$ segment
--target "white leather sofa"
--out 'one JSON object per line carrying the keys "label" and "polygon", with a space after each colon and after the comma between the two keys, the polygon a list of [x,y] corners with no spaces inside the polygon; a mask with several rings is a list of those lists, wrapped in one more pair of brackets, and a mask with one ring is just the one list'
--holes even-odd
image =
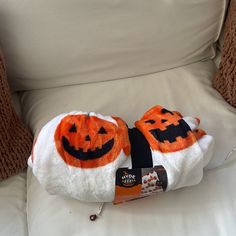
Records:
{"label": "white leather sofa", "polygon": [[0,0],[0,42],[6,57],[9,81],[14,93],[14,102],[23,119],[35,135],[46,122],[60,113],[75,110],[94,111],[104,114],[120,116],[132,127],[134,122],[151,106],[159,104],[167,108],[179,111],[183,114],[201,117],[201,127],[214,136],[216,143],[213,157],[205,171],[203,180],[199,185],[174,191],[119,205],[106,204],[101,217],[95,222],[89,221],[89,216],[97,211],[99,203],[86,203],[65,197],[49,195],[39,184],[29,168],[26,172],[10,178],[0,184],[0,236],[21,236],[25,235],[36,236],[94,235],[98,236],[111,235],[166,235],[236,236],[236,164],[232,162],[219,166],[236,145],[236,109],[226,103],[220,95],[212,88],[211,81],[217,68],[216,57],[216,45],[222,30],[227,4],[226,0],[152,0],[148,1],[98,0],[89,1],[81,0],[62,0],[8,1]]}

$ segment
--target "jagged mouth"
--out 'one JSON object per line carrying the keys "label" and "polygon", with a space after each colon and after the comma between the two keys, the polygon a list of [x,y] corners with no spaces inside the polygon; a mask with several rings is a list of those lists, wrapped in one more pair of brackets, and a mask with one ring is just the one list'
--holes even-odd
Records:
{"label": "jagged mouth", "polygon": [[109,152],[113,147],[114,143],[114,138],[113,138],[107,142],[100,148],[97,147],[95,150],[88,149],[88,151],[84,152],[82,148],[79,148],[78,150],[73,146],[71,146],[69,141],[64,135],[62,138],[62,142],[64,150],[69,154],[77,159],[85,161],[88,160],[92,160],[97,159],[103,156]]}
{"label": "jagged mouth", "polygon": [[155,139],[162,143],[166,142],[164,141],[168,141],[171,143],[175,142],[177,137],[180,137],[185,138],[188,136],[188,132],[191,131],[191,130],[188,124],[182,119],[180,120],[179,121],[179,125],[176,126],[172,124],[166,127],[166,130],[163,131],[159,129],[154,129],[150,130],[151,134],[155,137]]}

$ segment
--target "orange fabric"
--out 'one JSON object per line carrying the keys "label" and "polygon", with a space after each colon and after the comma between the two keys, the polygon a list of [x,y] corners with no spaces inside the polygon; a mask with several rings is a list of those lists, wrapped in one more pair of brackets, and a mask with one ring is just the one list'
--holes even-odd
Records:
{"label": "orange fabric", "polygon": [[[204,131],[199,129],[195,131],[188,131],[186,138],[177,137],[175,142],[170,142],[167,140],[162,143],[155,138],[150,131],[156,129],[163,131],[167,130],[168,126],[172,125],[177,126],[179,125],[179,121],[182,119],[182,115],[179,113],[174,111],[172,112],[168,111],[161,106],[155,106],[146,112],[143,117],[139,120],[135,122],[135,126],[141,131],[146,138],[152,150],[158,150],[165,153],[170,152],[174,152],[182,150],[192,145],[200,138],[205,135]],[[164,110],[164,114],[162,111]]]}
{"label": "orange fabric", "polygon": [[[80,115],[68,115],[62,119],[55,132],[54,136],[56,147],[59,153],[63,159],[67,164],[75,167],[86,168],[94,168],[98,167],[103,166],[114,161],[118,156],[122,149],[123,149],[126,155],[130,152],[130,145],[128,135],[128,130],[125,123],[119,118],[114,118],[117,122],[118,126],[108,121],[99,118],[95,116],[90,116],[82,114]],[[85,160],[86,156],[89,152],[90,158]]]}

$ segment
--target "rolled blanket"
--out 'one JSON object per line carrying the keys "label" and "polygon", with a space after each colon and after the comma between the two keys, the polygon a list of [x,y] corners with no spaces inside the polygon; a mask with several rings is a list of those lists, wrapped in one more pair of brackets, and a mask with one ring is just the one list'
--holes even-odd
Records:
{"label": "rolled blanket", "polygon": [[[128,169],[139,168],[147,168],[161,166],[165,169],[167,177],[167,185],[164,190],[169,190],[198,184],[202,178],[203,174],[203,169],[209,161],[212,155],[213,143],[213,138],[202,130],[198,129],[199,119],[190,117],[183,117],[177,112],[169,111],[160,106],[155,106],[144,114],[142,118],[135,122],[135,128],[129,129],[123,120],[117,117],[105,116],[91,112],[89,113],[76,111],[59,115],[45,125],[40,132],[35,142],[31,157],[29,159],[28,164],[32,167],[33,173],[42,185],[49,193],[69,196],[83,201],[96,202],[112,202],[115,197],[115,191],[116,173],[119,168],[127,167]],[[155,172],[143,176],[144,183],[148,177],[154,180],[159,179]]]}

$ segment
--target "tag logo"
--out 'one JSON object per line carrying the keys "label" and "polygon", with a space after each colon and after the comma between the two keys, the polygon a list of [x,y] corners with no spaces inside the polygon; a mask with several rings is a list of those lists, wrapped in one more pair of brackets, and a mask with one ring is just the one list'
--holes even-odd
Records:
{"label": "tag logo", "polygon": [[137,180],[136,179],[136,175],[128,173],[125,171],[124,170],[121,178],[121,182],[124,187],[131,187],[135,185],[136,185]]}

